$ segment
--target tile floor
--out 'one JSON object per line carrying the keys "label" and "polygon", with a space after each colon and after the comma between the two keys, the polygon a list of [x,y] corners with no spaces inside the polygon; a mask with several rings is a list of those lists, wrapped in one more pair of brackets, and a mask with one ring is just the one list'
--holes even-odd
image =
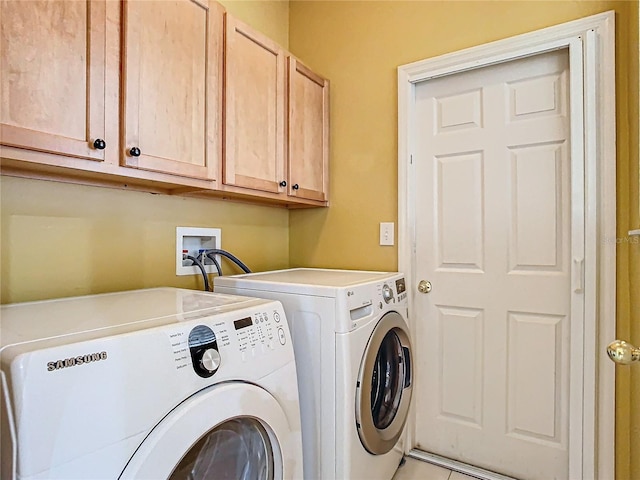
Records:
{"label": "tile floor", "polygon": [[476,478],[456,472],[453,472],[445,468],[411,458],[406,458],[406,463],[398,469],[392,480],[477,480]]}

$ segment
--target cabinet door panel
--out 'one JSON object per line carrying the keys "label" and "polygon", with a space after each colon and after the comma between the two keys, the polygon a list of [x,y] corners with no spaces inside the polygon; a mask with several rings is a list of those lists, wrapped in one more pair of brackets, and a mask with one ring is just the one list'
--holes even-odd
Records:
{"label": "cabinet door panel", "polygon": [[272,41],[261,35],[250,30],[247,26],[227,15],[226,20],[226,71],[225,148],[224,179],[225,184],[278,193],[282,190],[279,184],[284,178],[283,154],[284,150],[284,55],[282,49]]}
{"label": "cabinet door panel", "polygon": [[328,81],[315,74],[299,62],[294,57],[289,57],[289,104],[288,137],[289,195],[310,200],[328,201],[328,144],[329,140],[328,123]]}
{"label": "cabinet door panel", "polygon": [[1,73],[0,144],[100,161],[104,160],[104,151],[93,148],[94,139],[105,139],[105,49],[106,11],[104,2],[81,1],[29,1],[1,0],[0,5],[0,69]]}
{"label": "cabinet door panel", "polygon": [[[217,163],[220,157],[220,117],[222,42],[222,9],[217,3],[197,2],[188,0],[152,1],[133,0],[124,2],[124,16],[125,48],[123,90],[125,95],[123,163],[128,166],[198,178],[215,179]],[[136,157],[129,153],[134,146],[142,153]]]}

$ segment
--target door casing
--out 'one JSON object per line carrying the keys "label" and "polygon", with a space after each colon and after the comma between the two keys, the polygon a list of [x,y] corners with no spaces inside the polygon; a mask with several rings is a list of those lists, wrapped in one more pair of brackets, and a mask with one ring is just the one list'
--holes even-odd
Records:
{"label": "door casing", "polygon": [[[584,245],[577,246],[583,251],[584,264],[583,277],[584,297],[582,331],[573,332],[584,339],[576,349],[572,341],[571,363],[584,365],[579,376],[571,372],[571,392],[583,392],[581,399],[573,395],[570,401],[569,477],[587,479],[614,478],[615,375],[613,366],[604,353],[608,341],[615,337],[616,293],[616,205],[615,92],[615,13],[610,11],[600,14],[402,66],[398,70],[398,265],[410,284],[410,328],[414,328],[416,312],[411,301],[416,292],[417,281],[414,265],[416,239],[415,232],[415,190],[412,159],[413,147],[414,90],[417,83],[564,48],[569,49],[571,78],[570,108],[582,116],[582,141],[574,142],[579,131],[572,128],[572,143],[579,144],[578,150],[572,148],[572,164],[577,156],[582,163],[576,167],[584,173],[584,182],[578,182],[572,177],[572,199],[583,198]],[[414,444],[414,433],[408,428],[406,445],[409,451]],[[410,416],[416,416],[415,409],[411,409]]]}

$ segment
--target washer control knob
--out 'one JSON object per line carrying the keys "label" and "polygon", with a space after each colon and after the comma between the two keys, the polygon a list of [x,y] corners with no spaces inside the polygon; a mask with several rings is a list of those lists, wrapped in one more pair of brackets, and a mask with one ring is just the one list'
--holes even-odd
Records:
{"label": "washer control knob", "polygon": [[393,300],[394,296],[393,290],[388,284],[384,284],[382,288],[382,293],[383,299],[387,304],[389,303]]}
{"label": "washer control knob", "polygon": [[202,356],[200,361],[201,367],[205,370],[210,373],[214,373],[219,367],[221,362],[221,357],[219,353],[216,349],[210,348],[205,350]]}

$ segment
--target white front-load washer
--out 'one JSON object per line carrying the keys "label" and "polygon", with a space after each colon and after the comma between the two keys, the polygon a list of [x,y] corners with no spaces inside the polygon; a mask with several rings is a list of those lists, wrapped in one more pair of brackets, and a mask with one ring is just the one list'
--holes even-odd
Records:
{"label": "white front-load washer", "polygon": [[169,288],[159,288],[3,306],[1,310],[2,422],[2,479],[134,479],[247,480],[298,479],[302,477],[302,446],[295,364],[290,334],[280,302]]}
{"label": "white front-load washer", "polygon": [[292,334],[297,364],[301,406],[305,479],[391,480],[403,455],[402,433],[407,417],[412,390],[411,348],[407,319],[407,299],[404,276],[399,273],[355,271],[299,268],[295,269],[215,278],[214,291],[279,300],[283,304]]}

